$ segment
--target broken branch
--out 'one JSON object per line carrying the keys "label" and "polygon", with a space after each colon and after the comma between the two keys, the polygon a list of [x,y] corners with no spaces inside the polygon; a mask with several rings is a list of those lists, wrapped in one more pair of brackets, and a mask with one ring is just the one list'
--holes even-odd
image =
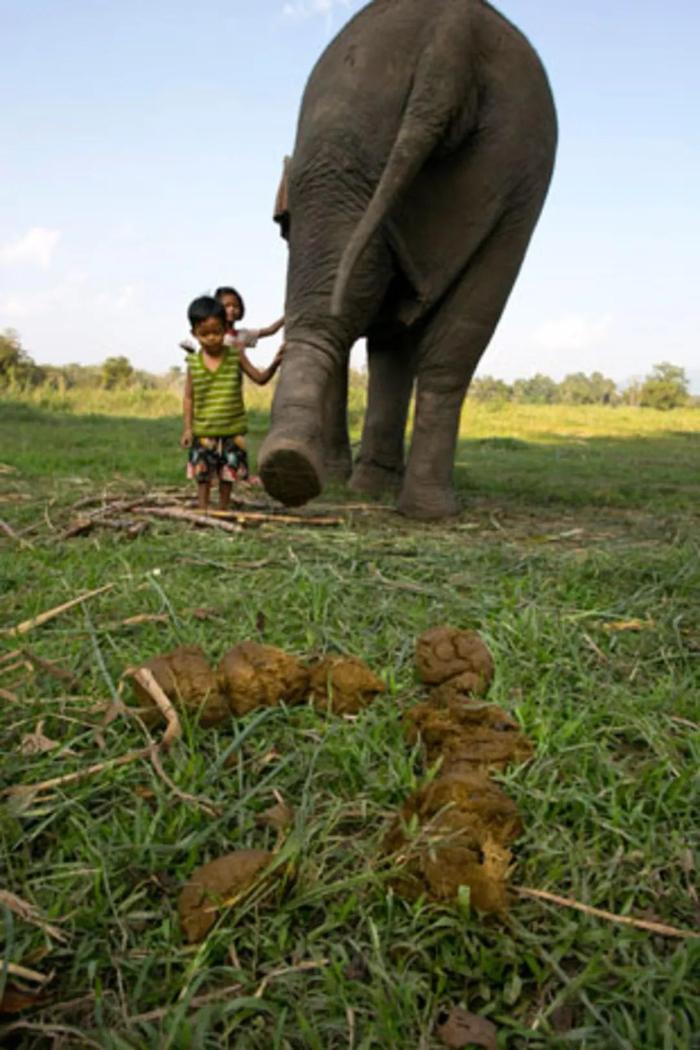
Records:
{"label": "broken branch", "polygon": [[580,911],[586,914],[612,922],[646,930],[663,936],[695,939],[700,937],[700,933],[695,931],[683,930],[660,923],[616,914],[584,904],[572,898],[562,897],[545,891],[522,887],[514,887],[515,892],[524,897],[542,900]]}
{"label": "broken branch", "polygon": [[88,600],[113,588],[116,584],[110,583],[101,587],[83,594],[71,600],[44,612],[10,629],[6,633],[11,636],[19,636],[27,633],[36,627],[40,626],[53,619],[68,610]]}
{"label": "broken branch", "polygon": [[192,512],[176,507],[140,507],[135,510],[135,514],[151,517],[178,520],[201,526],[218,528],[231,533],[239,533],[243,531],[241,525],[221,520],[213,516],[209,516]]}
{"label": "broken branch", "polygon": [[45,920],[36,906],[24,900],[18,896],[8,891],[0,890],[0,904],[5,906],[16,915],[27,922],[40,928],[50,936],[59,941],[65,943],[69,939],[65,933]]}
{"label": "broken branch", "polygon": [[176,739],[180,738],[182,734],[181,725],[176,710],[150,670],[145,667],[126,672],[143,687],[158,707],[165,718],[167,723],[166,729],[160,743],[161,747],[168,749]]}
{"label": "broken branch", "polygon": [[103,771],[119,767],[150,756],[152,745],[126,754],[117,758],[94,764],[81,770],[38,783],[25,785],[16,785],[3,789],[0,793],[0,797],[36,793],[81,780]]}

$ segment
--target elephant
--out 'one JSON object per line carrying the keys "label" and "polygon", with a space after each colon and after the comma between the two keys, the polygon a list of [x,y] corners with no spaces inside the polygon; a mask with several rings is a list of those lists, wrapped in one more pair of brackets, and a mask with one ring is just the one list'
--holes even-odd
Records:
{"label": "elephant", "polygon": [[[259,472],[267,492],[289,506],[301,505],[321,493],[327,476],[350,478],[351,490],[377,495],[387,490],[398,496],[397,510],[416,519],[440,519],[459,513],[452,477],[461,408],[472,376],[504,310],[548,192],[556,153],[557,119],[549,81],[538,56],[522,33],[484,0],[374,0],[358,12],[326,49],[311,73],[303,96],[294,148],[277,201],[277,217],[289,247],[285,317],[285,355],[272,407],[270,428],[260,450]],[[346,406],[350,347],[361,337],[367,337],[369,375],[366,413],[359,454],[352,470]],[[409,455],[404,462],[405,429],[415,385],[415,411]]]}

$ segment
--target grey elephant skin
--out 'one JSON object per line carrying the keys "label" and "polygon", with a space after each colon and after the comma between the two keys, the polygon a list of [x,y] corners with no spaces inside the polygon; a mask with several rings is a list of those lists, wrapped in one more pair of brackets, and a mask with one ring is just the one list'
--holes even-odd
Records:
{"label": "grey elephant skin", "polygon": [[[260,473],[267,492],[288,505],[300,505],[319,494],[328,476],[348,478],[354,491],[376,495],[388,489],[398,494],[398,510],[412,517],[435,520],[458,512],[452,479],[460,412],[472,375],[495,330],[518,273],[547,194],[556,154],[556,114],[547,76],[531,44],[508,20],[482,0],[374,0],[351,20],[324,52],[311,74],[303,97],[293,157],[288,165],[281,224],[289,245],[286,309],[286,353],[273,403],[271,426],[260,453]],[[368,402],[359,456],[352,471],[346,407],[349,351],[363,335],[368,340]],[[404,438],[409,404],[415,386],[415,415],[408,459],[404,462]]]}

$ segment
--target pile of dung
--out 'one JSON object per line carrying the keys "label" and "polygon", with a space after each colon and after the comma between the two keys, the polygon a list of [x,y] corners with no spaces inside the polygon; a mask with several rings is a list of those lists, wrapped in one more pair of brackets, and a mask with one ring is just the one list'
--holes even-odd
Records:
{"label": "pile of dung", "polygon": [[197,869],[190,877],[179,896],[178,909],[181,925],[187,941],[192,944],[203,940],[216,921],[218,910],[232,903],[253,884],[261,873],[271,862],[274,856],[271,852],[263,850],[239,850],[225,855]]}
{"label": "pile of dung", "polygon": [[462,691],[471,695],[485,695],[493,679],[494,669],[493,661],[488,648],[476,632],[460,630],[446,626],[430,628],[419,637],[416,649],[416,667],[420,680],[428,685],[437,685],[460,678]]}
{"label": "pile of dung", "polygon": [[441,770],[443,774],[461,769],[505,770],[512,762],[523,762],[532,756],[532,745],[520,730],[517,722],[500,707],[482,702],[449,700],[446,704],[435,703],[432,695],[427,702],[416,705],[406,715],[406,735],[411,745],[420,739],[424,745],[427,762],[432,766],[442,758]]}
{"label": "pile of dung", "polygon": [[[199,645],[182,646],[168,653],[154,657],[142,666],[150,671],[169,699],[178,710],[196,714],[203,727],[218,725],[233,716],[241,717],[258,708],[281,704],[294,705],[308,700],[316,706],[340,715],[357,713],[386,691],[386,686],[361,660],[351,656],[330,656],[310,666],[280,649],[252,641],[246,641],[229,648],[214,671]],[[149,725],[162,721],[164,716],[147,690],[138,680],[132,678],[132,687],[137,701],[142,705],[138,712]]]}
{"label": "pile of dung", "polygon": [[424,633],[417,642],[416,667],[422,682],[434,686],[426,700],[407,712],[404,729],[409,743],[422,742],[428,765],[440,764],[438,778],[407,799],[383,844],[387,853],[396,854],[399,871],[395,884],[397,891],[412,898],[424,893],[437,900],[455,900],[462,885],[470,888],[470,901],[482,912],[504,913],[507,908],[507,881],[511,857],[508,845],[522,830],[516,806],[489,777],[489,771],[506,769],[510,764],[531,758],[533,748],[509,713],[483,699],[493,679],[494,663],[488,648],[477,633],[439,626]]}
{"label": "pile of dung", "polygon": [[242,716],[257,708],[274,706],[282,702],[292,705],[303,701],[309,693],[309,671],[299,660],[277,648],[249,641],[233,646],[223,657],[218,668],[219,681],[232,711],[238,716]]}
{"label": "pile of dung", "polygon": [[315,706],[324,706],[338,714],[355,714],[373,702],[379,694],[386,691],[386,685],[359,659],[349,656],[331,656],[312,666],[310,675],[311,699]]}
{"label": "pile of dung", "polygon": [[[408,798],[385,839],[384,848],[388,853],[397,854],[400,872],[394,883],[396,891],[412,900],[425,893],[437,901],[456,900],[461,886],[469,886],[471,903],[482,912],[504,913],[507,909],[507,877],[512,856],[506,846],[520,833],[521,825],[516,804],[482,772],[458,772],[440,777]],[[408,830],[417,823],[418,831],[414,836]]]}
{"label": "pile of dung", "polygon": [[[168,698],[175,707],[196,715],[201,725],[205,727],[216,725],[230,717],[229,706],[220,689],[218,678],[208,662],[202,649],[194,644],[179,647],[168,653],[152,658],[143,666],[150,671]],[[165,718],[148,691],[136,679],[132,679],[132,686],[136,699],[144,706],[140,712],[147,724],[155,724]]]}

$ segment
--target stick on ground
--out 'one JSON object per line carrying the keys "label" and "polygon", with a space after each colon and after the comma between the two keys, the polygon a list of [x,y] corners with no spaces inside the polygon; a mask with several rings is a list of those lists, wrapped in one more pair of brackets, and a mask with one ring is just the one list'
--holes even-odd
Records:
{"label": "stick on ground", "polygon": [[116,584],[110,583],[101,587],[83,594],[17,625],[6,632],[10,636],[19,636],[27,633],[36,627],[40,626],[53,619],[68,610],[88,600],[113,588]]}
{"label": "stick on ground", "polygon": [[50,936],[59,941],[65,943],[69,939],[65,933],[45,920],[36,906],[14,894],[8,891],[0,890],[0,904],[5,906],[16,915],[27,922],[40,928]]}
{"label": "stick on ground", "polygon": [[143,516],[177,520],[205,527],[218,528],[230,533],[239,533],[243,531],[242,526],[211,516],[192,512],[176,507],[154,507],[150,506],[136,508],[134,513]]}
{"label": "stick on ground", "polygon": [[166,730],[159,745],[165,749],[169,748],[175,740],[181,737],[182,733],[181,725],[176,710],[150,670],[144,666],[129,673],[149,694],[165,718],[167,723]]}
{"label": "stick on ground", "polygon": [[103,771],[119,767],[150,756],[152,745],[129,753],[114,759],[110,759],[100,763],[94,764],[76,772],[57,777],[38,783],[23,785],[14,785],[4,789],[0,793],[0,797],[42,792],[69,783],[78,781]]}
{"label": "stick on ground", "polygon": [[515,892],[524,897],[541,900],[578,910],[586,914],[612,922],[652,932],[663,936],[695,939],[700,938],[700,932],[688,930],[683,930],[660,923],[616,914],[584,904],[572,898],[562,897],[545,891],[522,887],[514,887]]}

